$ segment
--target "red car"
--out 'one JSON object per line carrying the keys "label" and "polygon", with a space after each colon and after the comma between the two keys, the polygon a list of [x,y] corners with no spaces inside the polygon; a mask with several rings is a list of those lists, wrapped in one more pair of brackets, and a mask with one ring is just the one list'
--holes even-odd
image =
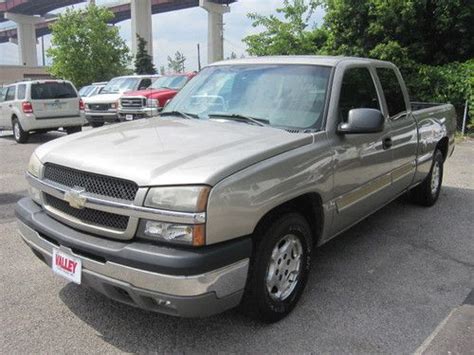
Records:
{"label": "red car", "polygon": [[167,75],[159,78],[148,88],[144,90],[126,92],[120,99],[118,111],[118,116],[121,121],[138,119],[141,118],[155,116],[159,113],[168,101],[173,98],[184,85],[198,73],[194,72],[192,73]]}

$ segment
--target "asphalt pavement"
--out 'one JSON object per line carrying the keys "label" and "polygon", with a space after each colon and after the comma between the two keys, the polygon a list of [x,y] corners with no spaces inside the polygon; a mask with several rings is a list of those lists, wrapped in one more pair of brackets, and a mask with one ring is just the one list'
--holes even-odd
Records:
{"label": "asphalt pavement", "polygon": [[27,145],[17,145],[10,135],[0,138],[0,353],[27,353],[180,352],[246,352],[283,353],[304,352],[327,353],[414,353],[453,310],[464,303],[474,286],[474,140],[457,144],[453,157],[446,164],[443,188],[438,202],[433,208],[424,208],[413,205],[403,198],[398,199],[316,251],[314,267],[304,294],[299,304],[289,317],[276,324],[266,325],[250,320],[234,310],[207,319],[183,319],[147,312],[112,301],[93,291],[62,280],[37,259],[17,235],[13,209],[16,201],[27,193],[27,185],[23,175],[30,155],[38,145],[62,135],[62,132],[34,136]]}

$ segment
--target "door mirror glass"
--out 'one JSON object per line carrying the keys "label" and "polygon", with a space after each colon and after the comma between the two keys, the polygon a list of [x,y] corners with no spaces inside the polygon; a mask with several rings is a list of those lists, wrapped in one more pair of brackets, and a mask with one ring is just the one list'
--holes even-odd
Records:
{"label": "door mirror glass", "polygon": [[352,134],[373,133],[382,132],[384,127],[384,119],[383,115],[380,110],[367,108],[359,108],[355,109],[351,109],[348,114],[347,122],[343,122],[338,125],[338,133],[345,134]]}

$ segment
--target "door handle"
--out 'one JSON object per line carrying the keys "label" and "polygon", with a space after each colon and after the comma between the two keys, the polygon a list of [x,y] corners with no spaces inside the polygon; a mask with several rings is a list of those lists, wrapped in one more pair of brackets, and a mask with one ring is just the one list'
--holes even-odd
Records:
{"label": "door handle", "polygon": [[382,145],[384,150],[388,149],[392,147],[392,141],[391,137],[387,137],[383,139],[383,145]]}

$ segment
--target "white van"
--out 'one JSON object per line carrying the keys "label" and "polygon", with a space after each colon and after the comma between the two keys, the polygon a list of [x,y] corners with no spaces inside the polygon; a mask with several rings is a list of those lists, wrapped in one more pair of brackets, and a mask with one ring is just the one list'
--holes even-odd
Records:
{"label": "white van", "polygon": [[74,86],[71,82],[62,80],[36,80],[15,83],[0,89],[0,129],[13,130],[15,140],[19,143],[26,143],[30,133],[36,132],[41,133],[62,128],[69,134],[81,131],[83,126],[86,122],[84,114],[84,105],[77,92]]}

